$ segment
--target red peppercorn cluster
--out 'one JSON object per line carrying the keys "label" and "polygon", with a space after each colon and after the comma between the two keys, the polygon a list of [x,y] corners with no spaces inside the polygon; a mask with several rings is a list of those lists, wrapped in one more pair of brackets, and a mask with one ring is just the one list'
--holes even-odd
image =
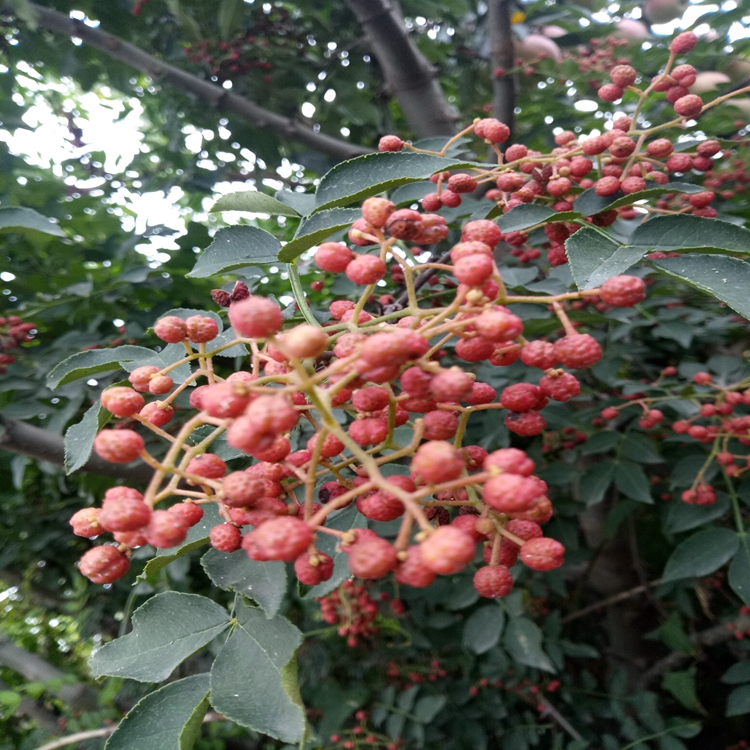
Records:
{"label": "red peppercorn cluster", "polygon": [[354,750],[358,748],[369,748],[387,750],[397,750],[402,747],[405,742],[401,739],[394,741],[389,737],[374,731],[367,725],[368,716],[366,711],[360,710],[355,713],[356,725],[348,730],[343,730],[330,736],[330,744],[316,747],[316,750]]}
{"label": "red peppercorn cluster", "polygon": [[7,365],[12,364],[15,360],[15,356],[6,353],[24,343],[30,342],[33,338],[32,332],[36,328],[35,324],[29,322],[25,322],[18,316],[12,315],[7,317],[0,317],[0,374],[4,374],[7,370]]}
{"label": "red peppercorn cluster", "polygon": [[339,635],[346,638],[347,646],[356,648],[361,637],[369,637],[375,635],[379,632],[379,627],[375,624],[378,613],[378,603],[370,595],[365,585],[349,580],[328,595],[317,600],[320,604],[322,617],[325,622],[332,625],[337,625]]}

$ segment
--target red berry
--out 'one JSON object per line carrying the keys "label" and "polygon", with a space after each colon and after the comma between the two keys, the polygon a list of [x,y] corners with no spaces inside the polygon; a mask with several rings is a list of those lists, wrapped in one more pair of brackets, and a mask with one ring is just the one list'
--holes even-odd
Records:
{"label": "red berry", "polygon": [[332,242],[328,242],[320,245],[317,250],[314,257],[315,262],[318,267],[325,271],[333,273],[343,273],[354,258],[355,254],[342,243]]}
{"label": "red berry", "polygon": [[234,329],[239,335],[251,338],[266,338],[275,334],[282,328],[283,318],[279,306],[271,300],[257,296],[251,296],[246,299],[230,305],[228,316]]}
{"label": "red berry", "polygon": [[187,519],[180,515],[163,510],[156,510],[152,512],[150,522],[143,530],[143,535],[147,542],[158,549],[166,549],[180,545],[184,541],[190,526]]}
{"label": "red berry", "polygon": [[287,562],[292,562],[298,557],[313,543],[313,531],[305,522],[297,518],[287,516],[275,518],[264,522],[244,537],[242,545],[252,559],[263,561],[270,560],[281,560]]}
{"label": "red berry", "polygon": [[457,527],[449,525],[441,526],[420,544],[422,558],[426,567],[440,575],[449,575],[460,571],[473,560],[475,553],[475,543],[471,536]]}
{"label": "red berry", "polygon": [[490,358],[496,350],[496,344],[482,337],[476,337],[474,338],[460,339],[455,346],[455,353],[457,357],[469,362],[479,362]]}
{"label": "red berry", "polygon": [[206,478],[217,479],[223,477],[226,472],[226,463],[215,454],[206,453],[194,457],[189,462],[187,466],[186,471],[191,474]]}
{"label": "red berry", "polygon": [[472,286],[480,286],[486,282],[490,277],[494,269],[494,260],[484,255],[477,254],[473,254],[461,258],[455,262],[453,269],[454,276],[458,279],[460,283]]}
{"label": "red berry", "polygon": [[713,379],[711,374],[707,372],[698,372],[693,376],[693,380],[696,384],[701,385],[707,385],[711,383]]}
{"label": "red berry", "polygon": [[373,284],[385,276],[387,270],[385,264],[377,255],[358,255],[346,266],[346,274],[349,279],[356,284],[361,285],[368,285]]}
{"label": "red berry", "polygon": [[69,521],[75,535],[87,538],[91,538],[100,535],[104,530],[98,519],[101,509],[90,507],[81,509],[72,516]]}
{"label": "red berry", "polygon": [[99,515],[99,523],[101,527],[109,531],[134,531],[140,529],[149,523],[152,513],[149,507],[143,500],[130,498],[123,498],[115,500],[110,500],[103,507]]}
{"label": "red berry", "polygon": [[648,154],[656,158],[664,158],[669,156],[674,152],[674,147],[671,142],[665,138],[660,138],[648,144],[647,149]]}
{"label": "red berry", "polygon": [[185,323],[182,319],[176,316],[167,316],[158,320],[154,327],[154,332],[157,337],[168,343],[180,343],[186,337],[187,331]]}
{"label": "red berry", "polygon": [[348,559],[350,570],[354,576],[364,579],[374,579],[383,577],[395,568],[398,561],[396,550],[385,540],[379,537],[359,539],[348,548]]}
{"label": "red berry", "polygon": [[173,388],[174,384],[173,379],[166,375],[156,375],[149,381],[148,391],[155,395],[162,395],[168,393]]}
{"label": "red berry", "polygon": [[624,93],[623,89],[619,85],[613,84],[606,84],[600,87],[598,91],[598,95],[602,100],[613,103],[619,101],[622,97]]}
{"label": "red berry", "polygon": [[501,598],[506,596],[511,592],[513,585],[513,579],[507,567],[501,565],[481,567],[475,574],[473,580],[473,584],[480,596],[488,598]]}
{"label": "red berry", "polygon": [[384,227],[389,217],[395,210],[395,205],[390,201],[386,199],[378,197],[372,197],[365,200],[362,206],[362,216],[368,223],[375,227],[380,228]]}
{"label": "red berry", "polygon": [[684,54],[692,50],[698,42],[697,36],[692,32],[683,32],[676,36],[672,41],[669,48],[671,51],[677,54]]}
{"label": "red berry", "polygon": [[467,173],[459,173],[451,176],[448,180],[447,188],[455,193],[467,193],[472,192],[477,189],[478,185],[476,179]]}
{"label": "red berry", "polygon": [[631,65],[617,65],[608,72],[613,83],[622,88],[625,88],[634,84],[637,77],[637,72]]}
{"label": "red berry", "polygon": [[514,513],[524,511],[531,507],[534,501],[543,494],[539,485],[531,478],[515,474],[505,473],[489,479],[485,484],[483,492],[483,499],[485,503],[499,512],[506,513]]}
{"label": "red berry", "polygon": [[186,501],[184,501],[168,507],[168,512],[179,515],[186,520],[190,527],[194,526],[201,521],[204,515],[203,508],[195,503]]}
{"label": "red berry", "polygon": [[510,136],[510,130],[508,126],[496,119],[492,118],[485,118],[476,123],[474,132],[479,137],[492,143],[501,143],[506,141]]}
{"label": "red berry", "polygon": [[498,225],[491,221],[482,219],[469,222],[463,227],[461,241],[474,241],[481,242],[491,247],[493,247],[499,243],[502,237],[502,233]]}
{"label": "red berry", "polygon": [[217,337],[219,332],[218,324],[212,317],[197,315],[188,318],[185,322],[187,337],[192,343],[205,343],[210,341]]}
{"label": "red berry", "polygon": [[620,181],[617,177],[611,176],[605,176],[595,182],[595,193],[600,196],[605,197],[615,195],[620,189]]}
{"label": "red berry", "polygon": [[587,334],[569,334],[558,340],[554,345],[555,354],[560,362],[570,369],[582,369],[590,367],[597,363],[602,357],[601,347],[593,337]]}
{"label": "red berry", "polygon": [[461,474],[464,468],[463,458],[460,452],[448,442],[440,441],[432,441],[423,444],[417,450],[411,462],[412,471],[430,484],[436,484],[457,479]]}
{"label": "red berry", "polygon": [[505,449],[500,449],[488,454],[483,463],[483,468],[486,472],[492,467],[496,467],[509,474],[514,474],[528,477],[534,472],[535,464],[533,460],[527,456],[525,452],[516,448],[507,448]]}
{"label": "red berry", "polygon": [[398,583],[402,585],[406,585],[415,588],[424,588],[429,586],[435,581],[436,573],[426,566],[422,558],[421,545],[413,545],[407,548],[406,553],[407,557],[399,562],[395,570],[395,578]]}
{"label": "red berry", "polygon": [[688,94],[678,99],[674,103],[674,108],[676,113],[681,116],[692,117],[699,115],[703,107],[703,103],[700,97],[692,94]]}
{"label": "red berry", "polygon": [[393,212],[388,219],[385,228],[388,234],[402,240],[413,240],[420,232],[423,228],[423,217],[417,212],[410,209],[401,209]]}
{"label": "red berry", "polygon": [[542,415],[536,411],[531,411],[523,413],[509,412],[504,419],[505,426],[513,433],[526,437],[534,436],[542,433],[547,425],[546,421]]}
{"label": "red berry", "polygon": [[155,366],[142,366],[132,371],[128,377],[128,380],[132,383],[135,390],[139,392],[146,392],[149,390],[149,386],[152,376],[159,372],[159,368]]}
{"label": "red berry", "polygon": [[317,551],[314,554],[316,564],[312,565],[311,555],[306,552],[297,558],[294,563],[295,574],[300,582],[306,585],[314,586],[331,578],[333,571],[333,561],[331,557],[324,553]]}
{"label": "red berry", "polygon": [[646,287],[645,283],[642,279],[632,276],[620,275],[609,279],[602,284],[600,291],[600,295],[603,301],[611,305],[619,307],[631,307],[646,298]]}
{"label": "red berry", "polygon": [[514,339],[522,333],[523,329],[523,322],[519,317],[508,311],[498,308],[491,308],[486,310],[475,320],[474,325],[482,337],[490,341],[495,342],[508,341]]}
{"label": "red berry", "polygon": [[400,517],[404,512],[404,507],[403,503],[390,493],[376,492],[357,499],[357,509],[366,517],[372,520],[383,522],[390,521]]}
{"label": "red berry", "polygon": [[539,384],[542,393],[553,400],[561,402],[566,402],[580,394],[580,383],[576,377],[570,373],[564,372],[556,376],[549,375],[542,378]]}
{"label": "red berry", "polygon": [[132,430],[103,430],[94,438],[94,450],[101,458],[112,463],[129,463],[137,458],[144,449],[144,441],[142,437]]}
{"label": "red berry", "polygon": [[162,401],[155,401],[147,404],[142,408],[139,414],[143,419],[157,427],[161,427],[170,422],[174,415],[174,409],[168,404]]}
{"label": "red berry", "polygon": [[536,408],[538,403],[543,395],[539,387],[529,383],[517,383],[505,388],[500,395],[500,402],[503,407],[516,412],[525,412]]}
{"label": "red berry", "polygon": [[231,553],[240,549],[242,542],[242,535],[238,527],[228,523],[215,525],[209,532],[209,537],[211,545],[220,552]]}
{"label": "red berry", "polygon": [[403,141],[395,135],[386,135],[381,138],[378,145],[378,150],[381,152],[397,152],[401,150],[403,146]]}
{"label": "red berry", "polygon": [[469,375],[459,368],[455,367],[441,372],[434,376],[429,384],[429,390],[438,402],[445,402],[460,401],[471,392],[474,382]]}
{"label": "red berry", "polygon": [[531,539],[525,542],[521,548],[519,555],[522,562],[529,567],[535,570],[542,571],[547,571],[555,569],[559,567],[563,564],[565,550],[564,546],[555,540],[547,538],[542,537]]}
{"label": "red berry", "polygon": [[115,417],[129,417],[140,411],[144,404],[144,399],[139,393],[132,389],[127,387],[114,387],[104,390],[101,396],[101,402],[103,407],[112,413]]}
{"label": "red berry", "polygon": [[428,440],[449,440],[456,434],[458,427],[458,416],[455,412],[449,411],[436,411],[428,411],[423,417],[424,425],[424,433],[423,437]]}
{"label": "red berry", "polygon": [[522,362],[528,366],[535,367],[545,370],[554,367],[559,360],[554,345],[548,342],[537,340],[528,342],[522,349],[520,356]]}
{"label": "red berry", "polygon": [[87,551],[82,557],[79,564],[79,569],[82,574],[94,583],[99,584],[111,583],[125,576],[128,571],[130,565],[128,557],[114,546],[100,546]]}
{"label": "red berry", "polygon": [[387,438],[388,432],[388,425],[381,420],[376,418],[364,418],[366,419],[356,420],[348,427],[348,433],[353,440],[360,445],[365,447],[379,444]]}

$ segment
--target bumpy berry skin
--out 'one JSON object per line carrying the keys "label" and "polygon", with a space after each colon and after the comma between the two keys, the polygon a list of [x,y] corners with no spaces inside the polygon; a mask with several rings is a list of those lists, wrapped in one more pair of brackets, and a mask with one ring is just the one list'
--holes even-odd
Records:
{"label": "bumpy berry skin", "polygon": [[439,402],[462,401],[472,390],[475,381],[466,373],[459,368],[451,368],[451,369],[443,371],[434,376],[429,383],[429,390],[434,397]]}
{"label": "bumpy berry skin", "polygon": [[80,572],[95,584],[106,584],[119,580],[127,574],[130,564],[128,557],[114,546],[100,546],[87,551],[82,557],[79,564]]}
{"label": "bumpy berry skin", "polygon": [[251,507],[264,493],[265,485],[264,480],[253,476],[243,471],[236,471],[225,476],[222,482],[224,495],[223,502],[230,507],[237,508]]}
{"label": "bumpy berry skin", "polygon": [[620,181],[617,177],[611,176],[606,176],[599,179],[595,184],[595,193],[600,196],[605,197],[611,196],[617,193],[620,189]]}
{"label": "bumpy berry skin", "polygon": [[637,77],[637,72],[631,65],[617,65],[609,71],[610,78],[614,84],[622,88],[625,88],[634,84]]}
{"label": "bumpy berry skin", "polygon": [[693,117],[699,114],[704,106],[700,96],[689,94],[678,99],[674,104],[675,111],[678,115],[688,117]]}
{"label": "bumpy berry skin", "polygon": [[413,588],[425,588],[432,585],[436,577],[436,573],[426,566],[422,558],[421,549],[420,545],[412,545],[405,550],[407,556],[405,560],[400,561],[395,570],[395,579],[399,584],[409,586]]}
{"label": "bumpy berry skin", "polygon": [[622,97],[624,93],[623,89],[619,86],[613,83],[609,84],[605,84],[598,89],[598,95],[602,100],[613,103],[619,101]]}
{"label": "bumpy berry skin", "polygon": [[112,500],[118,500],[124,498],[129,498],[143,500],[143,495],[139,491],[129,487],[123,486],[117,486],[109,489],[104,493],[103,505],[105,505]]}
{"label": "bumpy berry skin", "polygon": [[139,413],[142,418],[157,427],[161,427],[170,422],[174,415],[174,410],[171,406],[161,401],[154,401],[145,405]]}
{"label": "bumpy berry skin", "polygon": [[204,478],[217,479],[224,476],[226,472],[226,463],[214,454],[207,453],[196,456],[190,460],[186,468],[187,472]]}
{"label": "bumpy berry skin", "polygon": [[523,544],[520,551],[519,556],[523,563],[534,570],[543,571],[553,570],[560,567],[563,563],[565,550],[564,546],[555,540],[547,538],[542,537],[530,539]]}
{"label": "bumpy berry skin", "polygon": [[671,51],[677,54],[685,54],[690,51],[696,46],[698,39],[696,35],[692,32],[684,32],[677,35],[672,41],[669,48]]}
{"label": "bumpy berry skin", "polygon": [[315,554],[318,564],[312,566],[309,553],[305,552],[295,560],[294,565],[295,574],[300,582],[306,585],[313,586],[330,579],[333,572],[333,561],[331,557],[324,553],[317,551]]}
{"label": "bumpy berry skin", "polygon": [[[543,536],[543,532],[538,523],[528,520],[523,520],[513,519],[507,523],[506,530],[525,541]],[[504,541],[514,544],[510,539],[504,538]]]}
{"label": "bumpy berry skin", "polygon": [[112,413],[114,416],[122,418],[129,417],[140,411],[144,404],[144,399],[140,394],[131,388],[125,387],[115,387],[104,390],[100,399],[103,407]]}
{"label": "bumpy berry skin", "polygon": [[238,384],[224,382],[207,386],[201,398],[201,406],[210,416],[222,419],[239,417],[243,414],[251,399],[245,388]]}
{"label": "bumpy berry skin", "polygon": [[94,440],[94,450],[101,458],[112,463],[129,463],[137,458],[144,449],[144,441],[142,437],[132,430],[102,430]]}
{"label": "bumpy berry skin", "polygon": [[[332,434],[328,433],[324,438],[321,452],[321,456],[325,458],[331,458],[340,454],[344,449],[344,444],[336,437]],[[316,443],[318,439],[318,435],[315,435],[309,439],[306,446],[308,451],[312,453],[315,451]]]}
{"label": "bumpy berry skin", "polygon": [[242,535],[238,527],[228,523],[215,525],[209,532],[209,537],[211,545],[220,552],[231,553],[240,549],[242,541]]}
{"label": "bumpy berry skin", "polygon": [[521,350],[520,358],[523,363],[531,367],[535,367],[546,370],[555,366],[559,361],[553,344],[539,340],[534,340],[526,344]]}
{"label": "bumpy berry skin", "polygon": [[426,567],[440,575],[449,575],[460,571],[474,559],[475,551],[475,543],[471,536],[457,527],[449,526],[441,526],[420,544],[422,557]]}
{"label": "bumpy berry skin", "polygon": [[187,334],[187,338],[194,343],[206,343],[212,340],[218,336],[219,330],[217,322],[212,318],[208,316],[195,315],[186,319],[185,323]]}
{"label": "bumpy berry skin", "polygon": [[101,509],[91,507],[81,509],[72,516],[69,521],[75,535],[87,538],[91,538],[97,536],[102,533],[104,529],[99,522],[98,517],[101,511]]}
{"label": "bumpy berry skin", "polygon": [[542,493],[538,485],[532,479],[515,474],[502,474],[488,480],[484,485],[483,499],[486,504],[499,512],[506,513],[514,513],[524,511],[531,507],[533,503]]}
{"label": "bumpy berry skin", "polygon": [[336,242],[328,242],[320,245],[314,256],[314,260],[317,266],[323,270],[332,273],[343,273],[356,255],[344,244]]}
{"label": "bumpy berry skin", "polygon": [[381,152],[397,152],[401,150],[403,146],[403,141],[398,137],[394,135],[388,135],[381,137],[377,148]]}
{"label": "bumpy berry skin", "polygon": [[184,540],[190,527],[188,521],[180,515],[164,510],[152,511],[150,523],[143,530],[143,535],[149,544],[159,549],[167,549],[181,544]]}
{"label": "bumpy berry skin", "polygon": [[599,362],[602,356],[601,347],[593,337],[587,334],[569,334],[558,340],[554,345],[555,354],[561,363],[570,369],[582,369],[590,367]]}
{"label": "bumpy berry skin", "polygon": [[320,327],[305,324],[296,327],[287,333],[284,338],[284,344],[290,355],[299,359],[304,359],[316,357],[326,350],[329,342],[328,336]]}
{"label": "bumpy berry skin", "polygon": [[456,527],[468,534],[475,542],[484,541],[487,535],[486,535],[477,530],[477,524],[478,518],[473,515],[460,515],[452,520],[451,525]]}
{"label": "bumpy berry skin", "polygon": [[395,210],[395,204],[386,199],[377,197],[371,197],[364,201],[361,209],[363,218],[374,227],[380,228],[384,227],[389,217]]}
{"label": "bumpy berry skin", "polygon": [[132,371],[128,377],[135,390],[139,392],[149,392],[149,386],[152,376],[159,372],[159,368],[155,366],[143,366]]}
{"label": "bumpy berry skin", "polygon": [[253,531],[246,535],[243,541],[243,547],[251,558],[257,560],[279,560],[291,563],[309,547],[313,540],[313,531],[303,520],[287,516],[266,521]]}
{"label": "bumpy berry skin", "polygon": [[186,337],[187,331],[185,323],[182,319],[176,316],[165,316],[157,321],[154,327],[154,332],[157,337],[168,343],[179,343]]}
{"label": "bumpy berry skin", "polygon": [[496,348],[496,344],[481,337],[460,339],[455,346],[455,353],[460,359],[470,362],[479,362],[490,358],[493,354]]}
{"label": "bumpy berry skin", "polygon": [[512,432],[521,436],[528,437],[534,436],[542,433],[547,425],[546,421],[542,415],[536,411],[529,411],[523,413],[509,412],[504,419],[505,426]]}
{"label": "bumpy berry skin", "polygon": [[510,131],[509,127],[500,121],[494,118],[485,118],[476,123],[474,132],[479,137],[492,143],[501,143],[506,141],[510,136]]}
{"label": "bumpy berry skin", "polygon": [[643,280],[633,276],[621,275],[609,279],[602,284],[600,291],[600,295],[603,301],[611,305],[619,307],[631,307],[645,299],[646,295],[646,286]]}
{"label": "bumpy berry skin", "polygon": [[523,332],[523,322],[519,317],[508,311],[497,308],[491,308],[482,313],[476,320],[474,324],[480,335],[486,339],[493,342],[501,342],[513,340]]}
{"label": "bumpy berry skin", "polygon": [[357,255],[347,267],[345,272],[347,277],[356,284],[361,285],[368,285],[373,284],[384,277],[387,270],[385,264],[378,256],[372,255]]}
{"label": "bumpy berry skin", "polygon": [[492,259],[484,255],[478,254],[473,254],[460,258],[454,265],[454,274],[460,283],[472,286],[480,286],[486,282],[490,277],[494,268],[494,263]]}
{"label": "bumpy berry skin", "polygon": [[487,220],[476,220],[467,223],[463,228],[462,233],[462,242],[467,241],[477,241],[485,244],[492,248],[499,243],[502,237],[502,233],[498,225],[491,221]]}
{"label": "bumpy berry skin", "polygon": [[371,412],[386,408],[389,404],[390,399],[388,392],[384,388],[377,386],[373,386],[361,389],[354,393],[352,400],[352,404],[358,411],[365,412]]}
{"label": "bumpy berry skin", "polygon": [[540,381],[539,386],[543,394],[553,400],[560,402],[566,402],[580,394],[580,383],[576,377],[570,373],[564,372],[557,376],[544,376]]}
{"label": "bumpy berry skin", "polygon": [[148,524],[152,515],[150,507],[141,499],[123,498],[118,500],[111,500],[102,508],[98,518],[100,526],[109,531],[134,531],[142,528]]}
{"label": "bumpy berry skin", "polygon": [[411,462],[411,470],[430,484],[436,484],[441,482],[450,481],[459,477],[463,471],[464,465],[462,454],[448,442],[440,441],[431,441],[419,446]]}
{"label": "bumpy berry skin", "polygon": [[423,417],[424,425],[424,433],[423,437],[428,440],[449,440],[456,434],[458,427],[458,415],[454,412],[436,410],[427,412]]}
{"label": "bumpy berry skin", "polygon": [[488,472],[492,467],[496,467],[509,474],[515,474],[526,477],[531,476],[535,468],[535,464],[533,460],[527,456],[525,452],[516,448],[506,448],[497,450],[487,455],[483,462],[483,469]]}
{"label": "bumpy berry skin", "polygon": [[137,531],[125,532],[114,532],[113,537],[116,541],[131,548],[135,548],[144,546],[148,543],[143,535],[142,530],[135,530]]}
{"label": "bumpy berry skin", "polygon": [[491,403],[494,401],[497,394],[494,388],[490,384],[479,382],[475,382],[472,386],[471,392],[463,400],[473,406]]}
{"label": "bumpy berry skin", "polygon": [[271,300],[257,296],[251,296],[246,299],[230,305],[228,316],[232,326],[239,335],[251,338],[265,338],[273,335],[279,331],[284,323],[280,308]]}
{"label": "bumpy berry skin", "polygon": [[157,375],[150,379],[148,390],[151,394],[158,395],[162,395],[168,393],[173,388],[174,384],[173,379],[166,375]]}
{"label": "bumpy berry skin", "polygon": [[505,388],[500,395],[500,402],[503,407],[516,412],[526,412],[536,408],[543,395],[539,387],[529,383],[517,383]]}
{"label": "bumpy berry skin", "polygon": [[480,596],[487,598],[501,598],[506,596],[511,592],[514,581],[507,567],[501,565],[481,567],[475,574],[473,580],[473,584]]}
{"label": "bumpy berry skin", "polygon": [[395,568],[398,561],[396,550],[384,539],[377,537],[357,541],[348,548],[349,564],[350,570],[354,576],[364,579],[377,579],[386,575]]}
{"label": "bumpy berry skin", "polygon": [[376,418],[364,418],[366,419],[356,420],[349,426],[348,433],[353,440],[358,444],[364,447],[376,445],[384,441],[388,434],[388,425],[381,420]]}
{"label": "bumpy berry skin", "polygon": [[423,220],[422,215],[415,211],[410,209],[401,209],[392,213],[387,220],[385,228],[388,234],[399,239],[407,241],[412,240],[417,237],[420,232],[423,228]]}
{"label": "bumpy berry skin", "polygon": [[194,526],[201,521],[204,515],[203,507],[192,502],[181,502],[167,508],[168,512],[176,514],[185,519],[190,527]]}

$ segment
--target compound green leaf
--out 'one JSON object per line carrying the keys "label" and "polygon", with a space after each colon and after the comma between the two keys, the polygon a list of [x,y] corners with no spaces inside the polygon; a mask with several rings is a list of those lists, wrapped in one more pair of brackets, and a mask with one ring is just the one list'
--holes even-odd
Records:
{"label": "compound green leaf", "polygon": [[414,706],[413,713],[421,723],[428,724],[433,721],[438,714],[444,707],[447,701],[447,697],[443,695],[430,695],[421,697]]}
{"label": "compound green leaf", "polygon": [[191,750],[200,735],[201,724],[208,708],[209,674],[199,674],[173,682],[149,694],[136,704],[122,720],[105,745],[105,750],[180,750]]}
{"label": "compound green leaf", "polygon": [[701,706],[697,696],[696,685],[696,677],[695,668],[690,670],[669,672],[665,674],[662,680],[662,687],[673,695],[682,705],[691,710],[696,711],[701,711]]}
{"label": "compound green leaf", "polygon": [[624,494],[631,499],[644,503],[653,504],[653,499],[651,495],[651,485],[643,469],[640,465],[630,461],[624,461],[616,464],[614,472],[614,479],[616,487]]}
{"label": "compound green leaf", "polygon": [[48,218],[29,208],[19,207],[0,208],[0,233],[33,231],[59,237],[66,237],[65,233],[60,226]]}
{"label": "compound green leaf", "polygon": [[602,501],[614,478],[614,464],[609,462],[605,462],[595,464],[581,477],[579,488],[580,499],[588,506],[596,504]]}
{"label": "compound green leaf", "polygon": [[237,623],[215,660],[211,672],[211,702],[216,710],[237,723],[289,743],[297,743],[305,734],[306,721],[297,683],[295,653],[302,641],[302,633],[284,618],[277,616],[269,620],[260,609],[247,607],[238,596],[236,613]]}
{"label": "compound green leaf", "polygon": [[739,542],[737,535],[729,529],[716,528],[702,530],[680,543],[668,559],[662,578],[662,583],[686,578],[706,576],[714,572],[730,560],[736,552]]}
{"label": "compound green leaf", "polygon": [[[312,599],[327,595],[336,588],[345,580],[351,576],[347,553],[337,548],[337,538],[329,535],[320,535],[321,537],[316,543],[321,551],[331,556],[334,564],[332,578],[313,587],[305,594],[304,599]],[[326,526],[336,530],[347,531],[351,529],[367,527],[367,519],[358,511],[357,506],[353,503],[347,507],[330,515]]]}
{"label": "compound green leaf", "polygon": [[725,715],[728,717],[742,715],[750,713],[750,685],[743,685],[731,691],[728,697]]}
{"label": "compound green leaf", "polygon": [[524,617],[515,617],[510,619],[504,633],[503,642],[504,647],[515,661],[524,665],[550,672],[556,671],[551,661],[542,649],[542,632],[534,622]]}
{"label": "compound green leaf", "polygon": [[356,219],[361,217],[361,212],[357,209],[336,208],[329,210],[321,211],[303,219],[300,223],[294,238],[278,251],[278,261],[292,262],[306,250],[321,242],[333,234],[350,226]]}
{"label": "compound green leaf", "polygon": [[703,187],[688,183],[669,183],[662,186],[654,186],[638,192],[625,195],[621,191],[612,196],[604,197],[596,195],[595,188],[589,188],[579,195],[575,202],[575,208],[582,216],[590,216],[606,210],[612,210],[624,206],[629,206],[638,201],[656,198],[666,193],[697,193],[703,191]]}
{"label": "compound green leaf", "polygon": [[269,618],[274,617],[278,611],[286,591],[287,574],[285,564],[281,562],[261,562],[250,559],[244,550],[239,550],[233,553],[223,553],[211,548],[201,559],[201,565],[214,584],[251,598],[259,604]]}
{"label": "compound green leaf", "polygon": [[750,287],[750,264],[740,259],[721,255],[701,255],[698,254],[652,261],[653,266],[663,272],[721,300],[745,318],[750,318],[750,296],[747,292]]}
{"label": "compound green leaf", "polygon": [[190,528],[184,542],[176,547],[157,550],[156,556],[148,562],[139,578],[149,579],[158,571],[165,567],[175,560],[208,543],[210,530],[215,526],[225,522],[219,513],[216,503],[211,503],[203,506],[204,514],[201,520]]}
{"label": "compound green leaf", "polygon": [[105,645],[94,653],[89,662],[92,675],[97,678],[105,675],[128,678],[143,682],[160,682],[166,679],[181,662],[215,638],[229,625],[230,619],[227,610],[206,597],[169,591],[154,596],[133,613],[132,632]]}
{"label": "compound green leaf", "polygon": [[285,190],[281,190],[276,193],[275,197],[282,202],[293,209],[299,216],[307,216],[315,210],[315,195],[307,193]]}
{"label": "compound green leaf", "polygon": [[622,272],[632,265],[629,254],[617,254],[622,247],[600,232],[588,227],[584,227],[576,232],[567,239],[565,245],[571,272],[579,289],[587,289],[596,287],[608,278]]}
{"label": "compound green leaf", "polygon": [[472,163],[449,158],[410,152],[384,152],[364,155],[339,164],[323,176],[316,192],[316,210],[345,205],[360,201],[367,197],[391,190],[406,184],[423,180],[440,171],[478,165]]}
{"label": "compound green leaf", "polygon": [[675,251],[734,252],[746,254],[750,251],[750,232],[743,227],[720,220],[688,215],[657,216],[640,225],[630,238],[629,246],[641,248],[644,254],[657,251],[666,252]]}
{"label": "compound green leaf", "polygon": [[230,193],[219,198],[210,209],[212,212],[231,211],[238,211],[295,217],[300,215],[294,208],[278,199],[258,191],[245,190]]}
{"label": "compound green leaf", "polygon": [[264,230],[249,226],[234,226],[218,230],[213,241],[199,257],[193,269],[186,276],[194,278],[206,278],[256,264],[274,263],[282,244],[274,236]]}
{"label": "compound green leaf", "polygon": [[111,419],[112,414],[101,406],[101,402],[97,402],[89,408],[80,422],[69,427],[64,436],[64,460],[66,474],[71,474],[85,465],[92,453],[94,439],[103,426]]}
{"label": "compound green leaf", "polygon": [[746,536],[740,537],[740,544],[730,566],[728,574],[728,581],[730,586],[737,595],[746,605],[750,606],[750,545]]}
{"label": "compound green leaf", "polygon": [[524,230],[537,225],[550,222],[569,221],[582,216],[578,211],[556,212],[546,206],[538,204],[523,204],[517,206],[501,216],[497,223],[504,233]]}
{"label": "compound green leaf", "polygon": [[466,621],[463,631],[463,647],[477,654],[483,654],[496,646],[499,642],[505,623],[505,613],[499,606],[487,605],[476,610]]}
{"label": "compound green leaf", "polygon": [[120,364],[150,357],[159,357],[155,353],[144,347],[126,345],[109,349],[88,350],[76,353],[57,364],[47,375],[47,385],[51,390],[76,380],[96,374],[120,369]]}

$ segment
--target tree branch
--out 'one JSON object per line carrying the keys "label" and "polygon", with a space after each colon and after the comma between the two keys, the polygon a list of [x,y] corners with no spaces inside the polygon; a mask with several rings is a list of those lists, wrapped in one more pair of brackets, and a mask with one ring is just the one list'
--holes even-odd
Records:
{"label": "tree branch", "polygon": [[489,0],[488,9],[488,21],[491,55],[491,66],[493,70],[493,116],[507,125],[511,131],[511,137],[504,143],[504,148],[512,142],[515,116],[515,83],[512,75],[505,73],[499,76],[494,73],[499,69],[505,71],[510,70],[514,65],[513,39],[511,29],[511,5],[510,0]]}
{"label": "tree branch", "polygon": [[[328,135],[316,132],[300,123],[271,111],[246,98],[231,93],[219,86],[157,59],[143,50],[114,35],[90,26],[63,13],[32,3],[28,3],[36,14],[39,26],[49,31],[80,39],[87,44],[102,51],[112,58],[120,61],[154,78],[171,84],[187,93],[207,102],[220,111],[237,115],[261,128],[270,129],[287,138],[298,141],[340,160],[344,160],[367,153],[371,150]],[[4,14],[15,15],[13,5],[6,2],[1,9]]]}
{"label": "tree branch", "polygon": [[388,0],[347,0],[348,5],[363,29],[382,70],[389,93],[395,97],[412,129],[420,137],[452,135],[457,132],[456,123],[459,117],[447,100],[437,78],[437,72],[420,50],[408,32],[397,8]]}
{"label": "tree branch", "polygon": [[[0,415],[0,449],[6,450],[59,465],[64,465],[64,441],[62,437],[49,431],[12,419],[5,418]],[[110,463],[93,454],[86,464],[76,473],[87,473],[123,479],[143,484],[149,481],[154,471],[145,464],[125,465]]]}
{"label": "tree branch", "polygon": [[[750,629],[750,615],[740,615],[734,622],[736,629],[727,628],[728,623],[722,623],[690,636],[691,643],[696,646],[711,646],[720,644],[734,638],[734,633],[738,631],[744,632]],[[684,661],[695,655],[683,652],[673,652],[657,662],[641,676],[636,685],[636,690],[644,690],[648,684],[661,674],[677,667]]]}

